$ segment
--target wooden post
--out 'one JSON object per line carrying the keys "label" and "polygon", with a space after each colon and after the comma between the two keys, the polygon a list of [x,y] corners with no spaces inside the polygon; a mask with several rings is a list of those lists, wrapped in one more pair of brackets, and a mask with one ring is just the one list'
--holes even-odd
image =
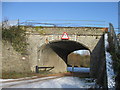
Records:
{"label": "wooden post", "polygon": [[74,66],[72,66],[72,72],[74,72]]}
{"label": "wooden post", "polygon": [[18,30],[19,28],[19,18],[18,20]]}
{"label": "wooden post", "polygon": [[36,73],[39,73],[38,66],[36,66]]}

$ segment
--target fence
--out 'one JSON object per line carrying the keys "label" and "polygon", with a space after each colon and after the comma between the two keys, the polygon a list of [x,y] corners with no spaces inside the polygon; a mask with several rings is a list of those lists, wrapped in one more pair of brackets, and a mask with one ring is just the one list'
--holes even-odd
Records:
{"label": "fence", "polygon": [[112,49],[114,47],[115,48],[115,52],[118,52],[118,49],[119,43],[117,39],[117,37],[113,26],[110,22],[109,25],[109,35],[111,36],[109,36],[112,44],[110,45]]}
{"label": "fence", "polygon": [[11,20],[7,22],[9,24],[7,25],[14,26],[12,25],[20,26],[18,25],[29,26],[45,26],[60,27],[108,27],[108,24],[104,21],[90,20],[28,20],[24,21],[17,19],[19,20]]}
{"label": "fence", "polygon": [[29,26],[47,26],[62,27],[83,27],[87,26],[92,27],[107,27],[107,24],[104,24],[107,22],[103,21],[89,20],[28,20],[25,22],[22,23]]}

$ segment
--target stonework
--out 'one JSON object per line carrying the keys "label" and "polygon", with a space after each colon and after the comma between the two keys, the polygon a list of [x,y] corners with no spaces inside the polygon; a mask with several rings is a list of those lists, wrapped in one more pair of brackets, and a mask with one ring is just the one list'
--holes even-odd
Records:
{"label": "stonework", "polygon": [[73,34],[88,35],[102,35],[104,31],[105,33],[106,29],[106,28],[92,27],[46,27],[34,28],[36,27],[28,28],[30,27],[26,28],[26,31],[29,33],[44,34],[63,34],[63,32],[67,32],[68,34],[72,34],[73,36]]}
{"label": "stonework", "polygon": [[10,43],[6,42],[5,41],[2,45],[2,72],[8,72],[6,73],[13,72],[30,72],[31,70],[30,69],[29,56],[25,56],[24,54],[24,56],[20,54],[14,50]]}
{"label": "stonework", "polygon": [[[51,42],[59,40],[60,42],[63,32],[67,32],[70,39],[69,40],[75,41],[81,44],[86,47],[92,52],[96,46],[104,32],[103,29],[105,28],[99,28],[81,27],[57,27],[42,27],[44,28],[40,28],[41,31],[42,29],[45,33],[42,34],[35,31],[35,28],[25,28],[27,32],[26,34],[27,36],[27,41],[29,44],[27,49],[28,53],[28,55],[24,56],[24,57],[14,50],[11,45],[7,43],[2,45],[3,46],[2,51],[2,63],[3,63],[2,67],[3,71],[12,72],[10,71],[21,72],[28,72],[30,71],[35,72],[35,67],[36,65],[41,66],[52,66],[56,67],[52,70],[51,71],[56,73],[58,72],[62,72],[66,71],[66,67],[67,67],[65,63],[52,49],[47,47],[48,49],[43,48],[43,46],[50,43]],[[40,51],[41,49],[39,48],[42,48],[43,53],[40,53],[39,49]],[[41,56],[41,57],[38,56],[42,55]],[[39,29],[38,30],[39,32]],[[32,31],[34,32],[31,32]],[[41,60],[43,61],[40,61]]]}
{"label": "stonework", "polygon": [[40,67],[55,67],[51,70],[49,71],[55,73],[66,72],[67,70],[67,64],[53,51],[48,45],[44,45],[39,49],[38,56],[38,64],[36,64]]}

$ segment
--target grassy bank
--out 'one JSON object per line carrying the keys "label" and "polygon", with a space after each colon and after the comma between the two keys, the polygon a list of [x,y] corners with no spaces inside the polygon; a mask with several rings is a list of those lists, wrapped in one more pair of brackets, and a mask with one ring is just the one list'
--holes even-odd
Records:
{"label": "grassy bank", "polygon": [[40,71],[39,73],[31,72],[27,73],[27,72],[22,73],[14,72],[3,72],[2,75],[2,79],[14,79],[27,77],[38,76],[43,76],[53,74],[51,72],[47,71]]}
{"label": "grassy bank", "polygon": [[32,73],[18,73],[14,72],[10,72],[8,73],[2,73],[2,79],[15,79],[19,78],[28,77],[35,76],[35,73],[30,72]]}

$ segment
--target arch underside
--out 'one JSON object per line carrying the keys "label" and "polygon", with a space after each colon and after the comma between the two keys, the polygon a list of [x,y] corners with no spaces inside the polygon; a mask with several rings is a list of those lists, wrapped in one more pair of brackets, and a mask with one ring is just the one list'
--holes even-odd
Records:
{"label": "arch underside", "polygon": [[69,40],[59,40],[61,41],[57,41],[49,42],[49,44],[47,44],[53,51],[57,53],[57,55],[61,57],[65,62],[67,65],[67,56],[72,52],[78,50],[89,50],[90,51],[86,46],[79,43],[75,41]]}

